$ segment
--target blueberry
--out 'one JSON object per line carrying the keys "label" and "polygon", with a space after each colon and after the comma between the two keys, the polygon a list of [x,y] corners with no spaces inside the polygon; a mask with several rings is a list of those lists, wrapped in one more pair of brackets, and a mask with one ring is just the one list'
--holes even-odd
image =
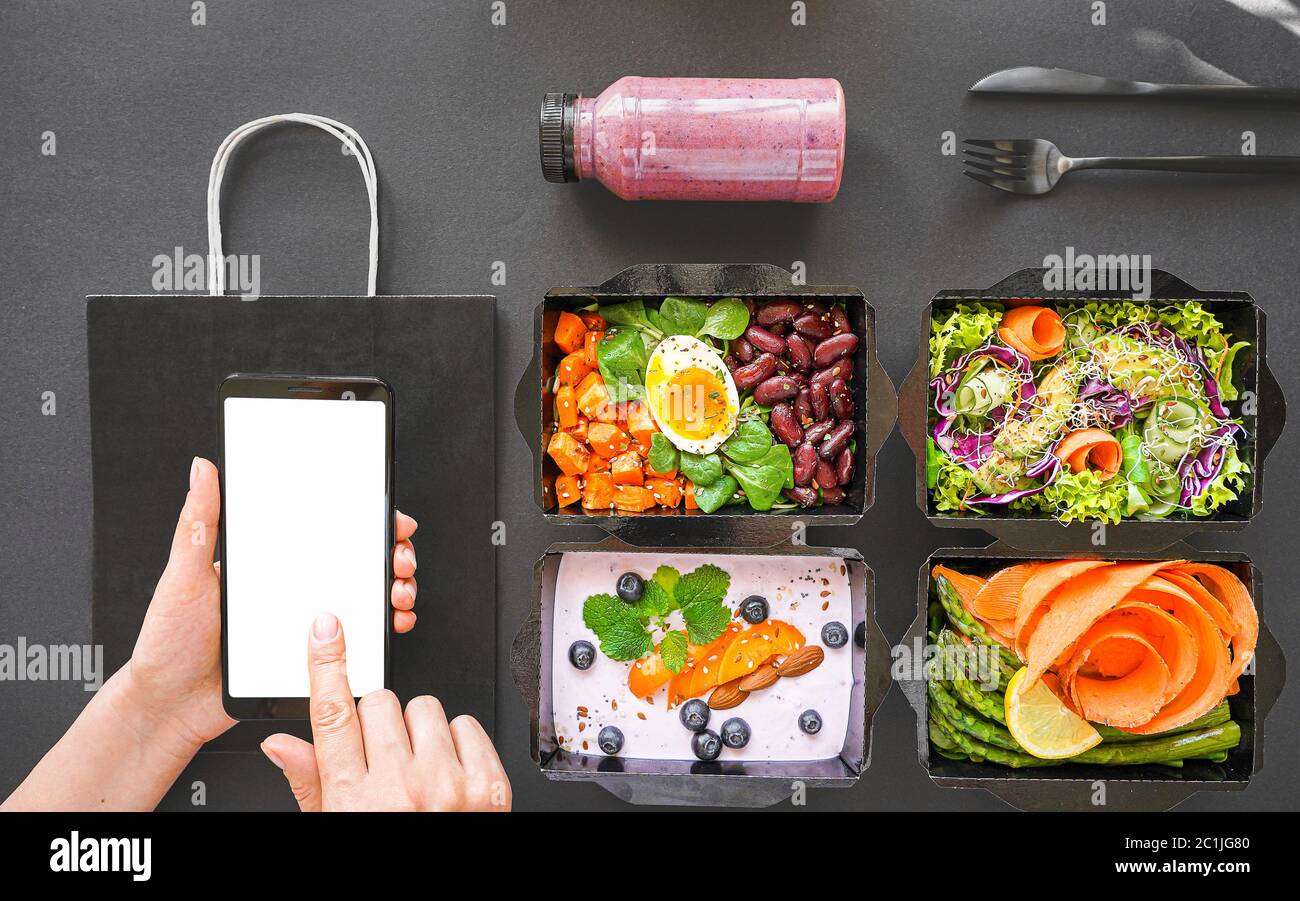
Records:
{"label": "blueberry", "polygon": [[596,655],[596,649],[590,642],[583,640],[578,640],[571,645],[568,653],[571,664],[579,670],[587,670],[593,665]]}
{"label": "blueberry", "polygon": [[751,729],[749,725],[744,719],[736,717],[727,720],[723,723],[720,734],[723,742],[729,748],[737,749],[745,747],[749,742],[751,735]]}
{"label": "blueberry", "polygon": [[806,734],[813,735],[819,732],[822,727],[822,720],[820,715],[816,710],[808,709],[799,715],[799,728]]}
{"label": "blueberry", "polygon": [[683,704],[679,713],[680,720],[685,727],[692,732],[701,733],[706,729],[712,711],[704,701],[697,699],[692,699]]}
{"label": "blueberry", "polygon": [[866,636],[865,621],[858,623],[858,624],[855,630],[854,638],[856,646],[860,648],[865,648],[865,640]]}
{"label": "blueberry", "polygon": [[617,583],[617,594],[624,601],[628,603],[637,603],[641,598],[644,591],[644,580],[634,572],[628,572],[620,576]]}
{"label": "blueberry", "polygon": [[822,641],[827,647],[837,649],[843,647],[847,644],[849,636],[846,627],[841,623],[837,621],[832,621],[824,625],[821,632]]}
{"label": "blueberry", "polygon": [[769,605],[766,599],[758,595],[751,595],[740,604],[740,612],[743,619],[752,624],[760,624],[769,618]]}
{"label": "blueberry", "polygon": [[703,761],[711,761],[718,758],[722,749],[722,741],[716,732],[709,730],[694,733],[691,742],[693,751],[696,757]]}
{"label": "blueberry", "polygon": [[624,742],[624,736],[621,730],[614,726],[605,726],[599,733],[597,739],[597,745],[604,754],[614,756],[622,749]]}

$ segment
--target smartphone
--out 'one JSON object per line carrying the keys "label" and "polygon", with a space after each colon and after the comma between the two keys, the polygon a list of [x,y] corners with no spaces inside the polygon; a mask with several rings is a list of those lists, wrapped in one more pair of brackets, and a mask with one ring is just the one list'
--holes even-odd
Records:
{"label": "smartphone", "polygon": [[345,636],[348,680],[355,697],[388,686],[394,514],[392,487],[394,460],[393,391],[380,378],[233,374],[224,380],[219,389],[223,699],[227,712],[236,719],[306,718],[309,695],[307,656],[309,631],[318,614],[330,612],[340,620]]}

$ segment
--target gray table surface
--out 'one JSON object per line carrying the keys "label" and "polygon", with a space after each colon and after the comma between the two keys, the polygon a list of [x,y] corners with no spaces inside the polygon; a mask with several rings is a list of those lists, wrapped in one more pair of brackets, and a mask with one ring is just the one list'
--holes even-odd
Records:
{"label": "gray table surface", "polygon": [[[505,651],[530,602],[532,564],[552,541],[597,539],[596,529],[546,527],[531,501],[530,453],[513,420],[514,387],[531,353],[532,309],[550,285],[594,284],[634,262],[805,262],[810,283],[860,285],[877,309],[882,361],[897,383],[913,362],[918,310],[939,288],[985,286],[1052,253],[1140,253],[1199,287],[1250,291],[1268,311],[1273,370],[1293,398],[1297,384],[1296,249],[1300,188],[1293,182],[1113,173],[1075,175],[1048,200],[1010,199],[966,180],[940,148],[945,131],[962,137],[1045,136],[1078,153],[1239,153],[1244,131],[1256,134],[1259,154],[1300,153],[1300,114],[1245,108],[973,99],[964,90],[982,74],[1012,64],[1052,64],[1119,76],[1178,82],[1220,71],[1253,83],[1300,86],[1300,29],[1250,14],[1251,0],[1146,0],[1108,4],[1106,25],[1091,23],[1093,4],[1063,0],[807,2],[807,25],[793,26],[787,0],[644,2],[505,2],[506,24],[493,26],[491,2],[208,1],[204,25],[193,25],[190,2],[6,0],[0,8],[0,364],[0,642],[83,642],[89,639],[91,504],[83,296],[97,292],[151,292],[152,258],[175,247],[205,253],[204,185],[214,147],[234,125],[269,112],[321,112],[357,127],[372,147],[381,176],[382,293],[497,293],[498,512],[509,541],[498,553],[498,741],[520,809],[621,808],[598,786],[547,783],[527,758],[527,712],[510,683]],[[594,185],[545,185],[536,158],[536,112],[544,90],[597,91],[624,74],[835,76],[848,93],[850,143],[842,192],[831,206],[626,205]],[[355,165],[324,135],[295,128],[265,135],[240,156],[227,181],[227,252],[261,254],[263,293],[359,293],[364,283],[365,198]],[[896,433],[882,451],[877,504],[859,528],[813,531],[809,543],[858,546],[878,573],[880,624],[893,641],[914,618],[916,568],[938,546],[985,543],[982,533],[932,529],[914,506],[912,456]],[[854,790],[811,792],[808,809],[1001,809],[992,795],[933,787],[917,764],[913,712],[895,689],[876,720],[872,766]],[[1297,446],[1287,435],[1272,454],[1265,510],[1247,531],[1195,543],[1251,552],[1269,582],[1269,625],[1287,652],[1300,642],[1290,591],[1300,580],[1295,527]],[[68,725],[88,698],[78,684],[0,682],[0,795],[7,794]],[[1265,767],[1246,792],[1195,796],[1187,809],[1296,809],[1300,752],[1292,739],[1300,702],[1290,686],[1268,720]],[[293,802],[277,770],[254,755],[205,755],[181,782],[205,781],[208,809],[290,808]],[[437,628],[436,599],[424,596],[420,628]],[[56,391],[57,416],[40,415],[44,391]],[[164,807],[189,808],[188,788],[170,794]],[[57,155],[41,155],[42,133],[56,134]],[[495,262],[505,263],[506,285],[490,283]]]}

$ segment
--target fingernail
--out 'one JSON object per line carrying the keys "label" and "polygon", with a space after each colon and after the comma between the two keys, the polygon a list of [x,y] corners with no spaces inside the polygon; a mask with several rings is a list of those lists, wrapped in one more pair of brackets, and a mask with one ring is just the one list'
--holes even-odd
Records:
{"label": "fingernail", "polygon": [[285,765],[283,761],[273,750],[268,747],[268,742],[264,741],[260,746],[263,752],[271,762],[283,771],[285,769]]}
{"label": "fingernail", "polygon": [[337,618],[331,614],[327,613],[322,613],[315,620],[313,626],[313,634],[316,639],[322,641],[333,639],[338,634],[339,624]]}
{"label": "fingernail", "polygon": [[416,588],[414,584],[410,582],[404,582],[403,586],[406,592],[413,602],[416,598]]}
{"label": "fingernail", "polygon": [[196,481],[199,470],[199,464],[200,458],[196,456],[193,458],[190,470],[189,481],[190,488],[193,489]]}
{"label": "fingernail", "polygon": [[401,552],[402,558],[414,568],[416,565],[416,559],[414,551],[408,547],[402,547]]}

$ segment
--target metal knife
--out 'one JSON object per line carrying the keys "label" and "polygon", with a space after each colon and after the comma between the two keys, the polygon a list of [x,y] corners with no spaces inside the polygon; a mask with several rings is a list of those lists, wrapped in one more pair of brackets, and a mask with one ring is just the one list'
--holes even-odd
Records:
{"label": "metal knife", "polygon": [[1078,96],[1123,96],[1193,98],[1220,100],[1300,104],[1300,89],[1271,88],[1234,84],[1165,84],[1107,78],[1056,67],[1020,66],[995,72],[977,81],[969,90],[978,93],[1038,94]]}

